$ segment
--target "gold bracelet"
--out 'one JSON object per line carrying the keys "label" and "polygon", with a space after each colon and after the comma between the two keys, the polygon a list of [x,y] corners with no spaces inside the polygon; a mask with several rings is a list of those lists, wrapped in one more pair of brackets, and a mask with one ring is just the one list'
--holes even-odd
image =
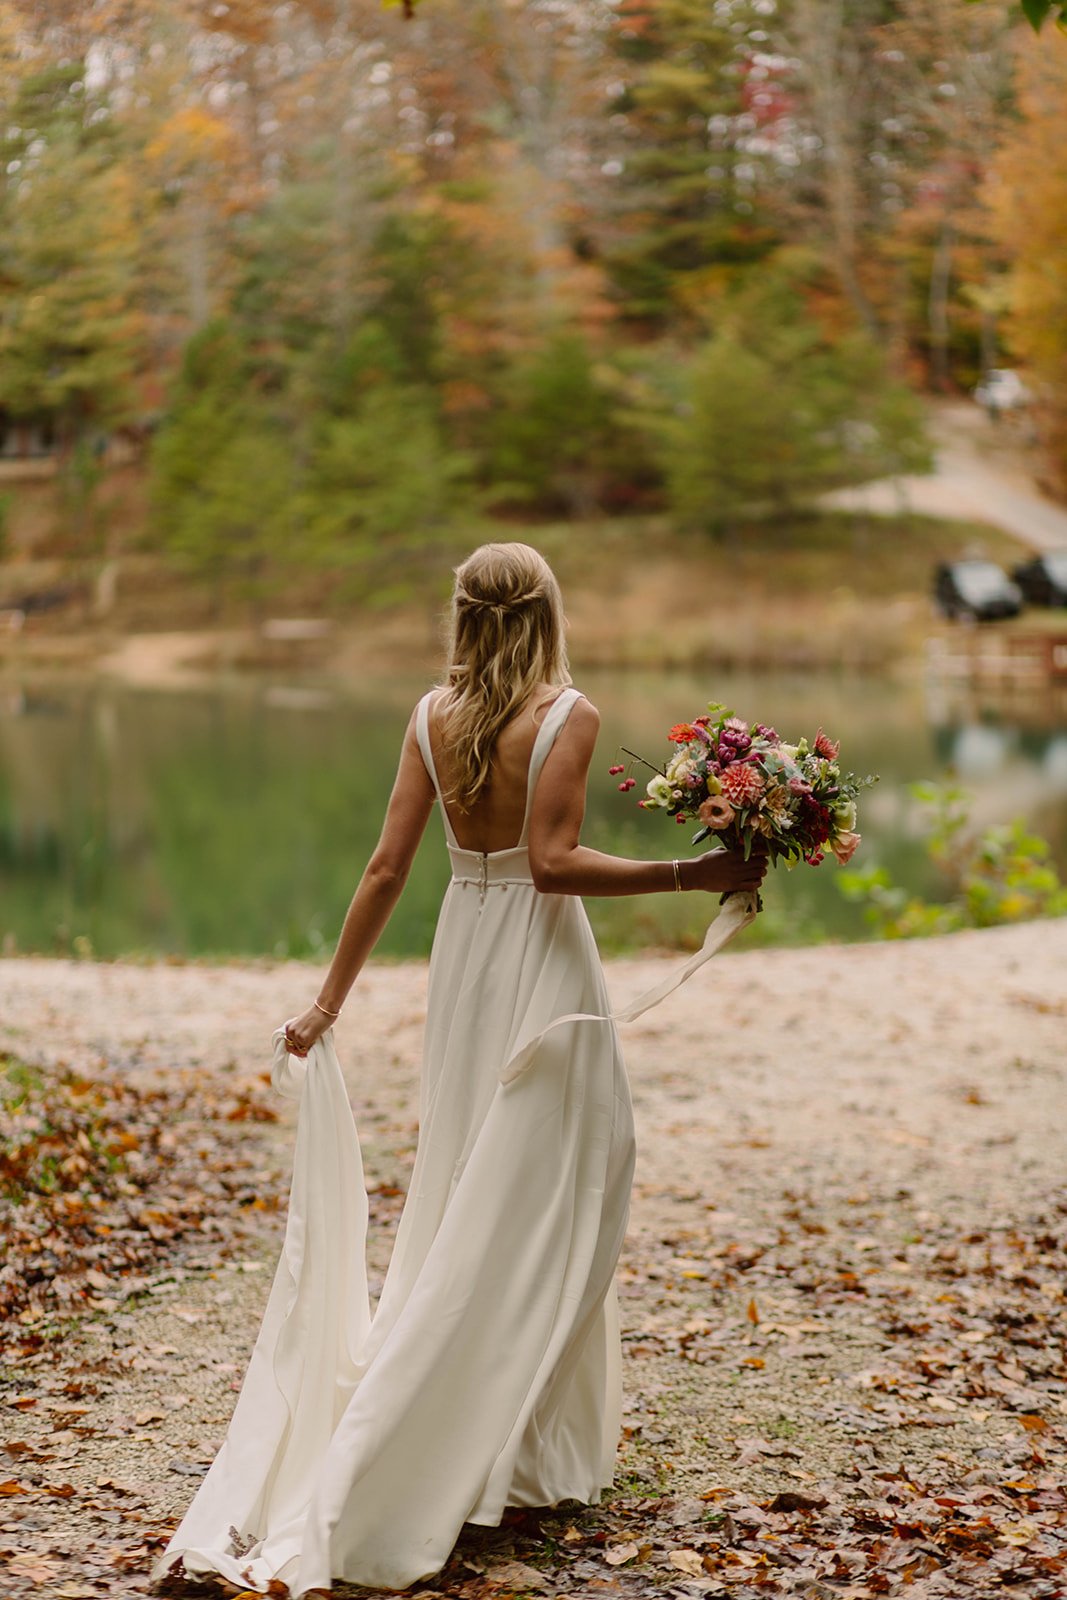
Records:
{"label": "gold bracelet", "polygon": [[340,1015],[340,1011],[330,1011],[315,1000],[313,1003],[318,1009],[328,1016],[336,1018]]}
{"label": "gold bracelet", "polygon": [[682,886],[680,876],[680,863],[678,859],[674,859],[672,863],[674,874],[675,891],[682,892]]}

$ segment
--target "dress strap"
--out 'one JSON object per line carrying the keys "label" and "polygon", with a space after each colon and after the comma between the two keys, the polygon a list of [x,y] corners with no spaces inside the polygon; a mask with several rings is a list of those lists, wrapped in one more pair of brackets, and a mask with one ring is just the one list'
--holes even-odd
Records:
{"label": "dress strap", "polygon": [[571,686],[562,690],[550,707],[538,731],[530,757],[525,812],[519,846],[525,846],[527,842],[534,794],[542,766],[573,706],[582,696],[581,691]]}
{"label": "dress strap", "polygon": [[447,842],[455,848],[459,848],[458,842],[454,833],[443,798],[430,744],[428,719],[430,703],[437,691],[430,689],[418,702],[416,710],[416,734],[421,753],[436,794],[442,819]]}

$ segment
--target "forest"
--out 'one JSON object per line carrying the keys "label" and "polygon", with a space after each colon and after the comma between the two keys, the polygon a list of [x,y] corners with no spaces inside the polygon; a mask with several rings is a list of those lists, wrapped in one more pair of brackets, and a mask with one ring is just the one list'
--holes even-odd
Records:
{"label": "forest", "polygon": [[114,453],[144,468],[143,514],[123,538],[214,581],[317,567],[360,589],[372,550],[414,560],[469,514],[523,521],[665,510],[679,527],[734,534],[751,517],[795,512],[825,490],[926,465],[923,395],[967,393],[990,366],[1019,366],[1030,388],[1049,486],[1067,476],[1067,168],[1060,157],[1067,43],[1052,22],[1037,32],[1009,0],[442,0],[388,9],[378,0],[104,0],[90,8],[56,0],[0,0],[0,452],[11,455],[28,430],[56,454],[63,517],[58,554],[103,554],[116,536],[94,504]]}

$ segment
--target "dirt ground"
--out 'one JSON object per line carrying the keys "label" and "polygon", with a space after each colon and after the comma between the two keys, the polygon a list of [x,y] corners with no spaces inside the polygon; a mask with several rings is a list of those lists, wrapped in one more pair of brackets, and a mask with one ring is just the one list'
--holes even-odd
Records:
{"label": "dirt ground", "polygon": [[[1063,1595],[1067,1525],[1067,1369],[1064,1365],[1067,920],[904,944],[729,952],[623,1034],[641,1141],[631,1223],[618,1280],[624,1327],[626,1418],[614,1493],[603,1507],[467,1534],[431,1594],[576,1594]],[[165,1539],[221,1440],[264,1304],[283,1228],[294,1113],[287,1103],[255,1115],[226,1113],[225,1147],[241,1175],[235,1201],[140,1276],[100,1273],[68,1308],[60,1340],[46,1339],[3,1372],[0,1555],[2,1599],[145,1594],[147,1558]],[[0,960],[0,1050],[51,1073],[119,1078],[147,1093],[180,1077],[218,1107],[262,1103],[272,1029],[310,1002],[319,971],[296,963],[93,963],[29,957]],[[371,964],[355,988],[335,1033],[361,1136],[372,1199],[371,1282],[383,1274],[413,1154],[426,966]],[[658,978],[668,957],[611,960],[608,984],[620,1003]]]}

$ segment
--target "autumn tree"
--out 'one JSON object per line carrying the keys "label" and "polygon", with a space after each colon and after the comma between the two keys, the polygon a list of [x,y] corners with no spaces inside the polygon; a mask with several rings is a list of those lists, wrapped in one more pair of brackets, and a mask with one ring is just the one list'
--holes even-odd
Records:
{"label": "autumn tree", "polygon": [[957,375],[972,383],[983,366],[994,365],[994,330],[990,319],[1000,264],[979,197],[981,183],[1000,128],[1006,124],[1013,108],[1011,32],[1018,16],[1011,0],[990,0],[979,6],[960,0],[900,0],[898,17],[882,30],[884,70],[892,97],[899,155],[893,166],[897,196],[896,219],[885,238],[886,258],[899,264],[906,282],[901,331],[926,358],[931,382],[937,390],[950,390]]}
{"label": "autumn tree", "polygon": [[1008,276],[1009,306],[1006,331],[1011,345],[1036,380],[1038,412],[1046,428],[1055,472],[1062,486],[1067,483],[1067,167],[1062,158],[1063,107],[1067,93],[1067,49],[1048,49],[1046,41],[1021,36],[1018,51],[1019,118],[1005,133],[985,189],[996,235],[1012,262]]}
{"label": "autumn tree", "polygon": [[58,441],[63,482],[78,539],[86,535],[89,494],[95,475],[93,456],[103,433],[134,415],[142,327],[135,295],[137,242],[134,195],[129,174],[116,155],[112,126],[88,89],[83,61],[59,66],[42,66],[26,72],[12,101],[0,146],[0,406],[9,417],[49,422]]}

